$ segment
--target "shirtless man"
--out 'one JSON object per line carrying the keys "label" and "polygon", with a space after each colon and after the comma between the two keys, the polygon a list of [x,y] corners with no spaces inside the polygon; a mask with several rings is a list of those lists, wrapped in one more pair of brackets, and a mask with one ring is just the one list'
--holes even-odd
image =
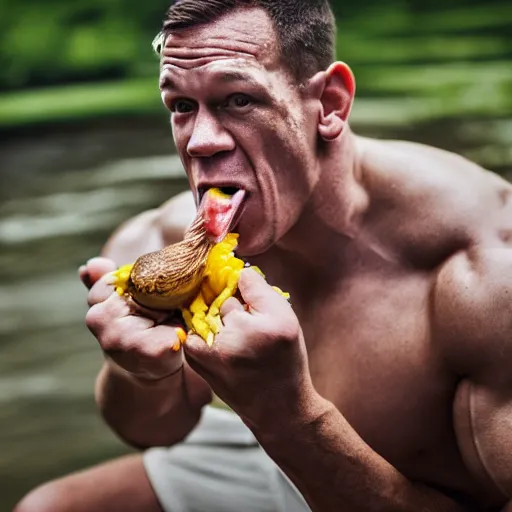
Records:
{"label": "shirtless man", "polygon": [[[213,392],[232,408],[314,511],[511,511],[512,483],[512,341],[511,185],[459,156],[417,144],[360,138],[347,125],[356,86],[348,65],[332,61],[333,29],[327,2],[269,0],[249,6],[237,1],[183,0],[169,10],[162,52],[160,85],[164,104],[170,111],[175,142],[196,199],[210,187],[227,186],[246,190],[245,208],[235,230],[240,234],[239,254],[264,269],[269,282],[291,293],[293,308],[256,274],[246,269],[240,280],[241,295],[250,308],[247,312],[235,298],[227,301],[222,311],[224,326],[211,350],[196,336],[189,336],[182,355],[168,351],[176,339],[174,327],[133,315],[125,301],[114,294],[101,277],[115,263],[96,259],[81,271],[92,286],[87,323],[108,357],[97,381],[96,396],[108,424],[126,441],[140,447],[176,444],[193,430]],[[140,457],[135,455],[41,487],[20,504],[19,510],[141,510],[232,511],[222,488],[203,486],[199,475],[192,492],[208,495],[210,505],[201,509],[156,499]],[[159,212],[146,213],[120,232],[107,249],[118,265],[129,259],[119,245],[150,250],[174,241],[174,228],[168,224],[173,202]],[[179,500],[185,484],[176,465],[166,480]],[[273,510],[307,510],[299,501]],[[209,464],[199,451],[186,464]],[[253,510],[251,501],[233,506],[233,510]],[[232,477],[233,500],[241,482]]]}

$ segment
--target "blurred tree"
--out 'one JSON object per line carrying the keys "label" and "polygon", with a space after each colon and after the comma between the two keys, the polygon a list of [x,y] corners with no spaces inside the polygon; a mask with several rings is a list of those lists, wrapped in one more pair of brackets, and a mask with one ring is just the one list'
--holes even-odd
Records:
{"label": "blurred tree", "polygon": [[23,0],[0,0],[0,90],[63,83],[140,75],[154,69],[155,63],[150,44],[153,37],[159,29],[165,11],[169,4],[168,0],[141,2],[117,0],[90,0],[80,3],[63,0]]}
{"label": "blurred tree", "polygon": [[[150,43],[161,25],[161,21],[171,0],[140,2],[133,0],[89,0],[85,2],[71,2],[67,0],[0,0],[0,91],[40,86],[145,76],[155,73],[157,62],[152,53]],[[343,0],[331,0],[339,23],[338,40],[338,52],[340,57],[356,66],[370,66],[394,63],[421,64],[451,59],[509,59],[511,51],[505,48],[508,31],[507,17],[511,15],[510,0],[433,0],[361,0],[354,2]]]}

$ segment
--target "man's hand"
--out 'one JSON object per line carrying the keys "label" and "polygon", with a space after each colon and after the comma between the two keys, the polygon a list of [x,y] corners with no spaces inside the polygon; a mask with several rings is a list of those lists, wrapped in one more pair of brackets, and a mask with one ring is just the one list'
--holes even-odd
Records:
{"label": "man's hand", "polygon": [[153,312],[137,305],[131,301],[117,295],[109,281],[109,273],[117,268],[114,262],[106,258],[94,258],[79,270],[81,280],[90,289],[88,299],[90,309],[86,318],[86,324],[97,339],[106,356],[119,367],[136,378],[148,381],[157,381],[177,372],[183,365],[182,351],[174,352],[171,347],[177,343],[176,325],[163,324],[167,317],[165,313]]}
{"label": "man's hand", "polygon": [[246,307],[234,298],[227,299],[220,311],[224,326],[215,339],[214,345],[210,349],[199,336],[189,335],[184,349],[190,366],[208,382],[215,393],[238,413],[250,427],[258,430],[278,422],[282,415],[298,415],[302,417],[308,414],[308,406],[316,395],[312,385],[308,367],[307,354],[301,329],[297,318],[287,301],[272,288],[261,276],[251,269],[247,269],[242,272],[239,282],[239,289]]}

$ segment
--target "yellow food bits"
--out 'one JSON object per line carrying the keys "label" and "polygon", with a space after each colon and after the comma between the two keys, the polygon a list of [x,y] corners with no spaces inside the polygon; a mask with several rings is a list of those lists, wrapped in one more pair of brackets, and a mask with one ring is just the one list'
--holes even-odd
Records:
{"label": "yellow food bits", "polygon": [[218,243],[213,247],[208,255],[203,282],[199,293],[189,307],[182,309],[183,316],[188,328],[203,338],[209,346],[213,345],[214,337],[219,331],[222,326],[222,322],[220,318],[220,308],[225,300],[236,293],[238,280],[241,272],[245,265],[243,261],[233,255],[237,246],[238,234],[231,233],[226,236],[222,242]]}
{"label": "yellow food bits", "polygon": [[208,190],[208,195],[213,198],[227,199],[230,200],[232,196],[223,192],[223,191],[218,188],[212,188]]}
{"label": "yellow food bits", "polygon": [[187,336],[186,333],[183,328],[179,327],[175,329],[177,330],[176,331],[177,335],[180,342],[183,343],[185,342]]}
{"label": "yellow food bits", "polygon": [[172,344],[171,350],[175,352],[178,352],[183,344],[185,343],[187,336],[187,335],[184,329],[178,326],[175,330],[178,338],[178,340],[173,346]]}
{"label": "yellow food bits", "polygon": [[111,274],[115,280],[111,283],[114,285],[116,293],[121,296],[122,296],[126,293],[132,268],[133,268],[133,264],[128,264],[120,267],[115,271]]}
{"label": "yellow food bits", "polygon": [[[193,300],[180,308],[187,328],[192,332],[198,335],[211,347],[214,342],[214,338],[223,325],[220,316],[220,309],[222,305],[229,297],[234,296],[237,290],[239,277],[245,266],[244,261],[236,257],[234,252],[238,244],[238,233],[229,233],[222,241],[216,244],[211,248],[207,258],[203,277],[199,291]],[[117,293],[122,296],[128,293],[128,286],[133,265],[124,265],[112,273],[114,279],[113,284]],[[176,328],[178,340],[172,347],[172,351],[179,351],[187,336],[183,329]],[[277,287],[272,288],[288,300],[291,296]],[[220,197],[231,197],[219,191],[213,192]],[[263,272],[257,267],[250,267],[264,277]]]}

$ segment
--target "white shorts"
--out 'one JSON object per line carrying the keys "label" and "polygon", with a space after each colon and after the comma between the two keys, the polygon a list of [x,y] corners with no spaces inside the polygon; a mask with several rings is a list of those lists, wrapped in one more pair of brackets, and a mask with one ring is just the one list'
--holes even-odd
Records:
{"label": "white shorts", "polygon": [[290,481],[259,445],[252,433],[233,412],[207,406],[198,425],[183,442],[169,448],[153,448],[145,452],[143,461],[150,481],[165,512],[311,512],[302,496]]}

